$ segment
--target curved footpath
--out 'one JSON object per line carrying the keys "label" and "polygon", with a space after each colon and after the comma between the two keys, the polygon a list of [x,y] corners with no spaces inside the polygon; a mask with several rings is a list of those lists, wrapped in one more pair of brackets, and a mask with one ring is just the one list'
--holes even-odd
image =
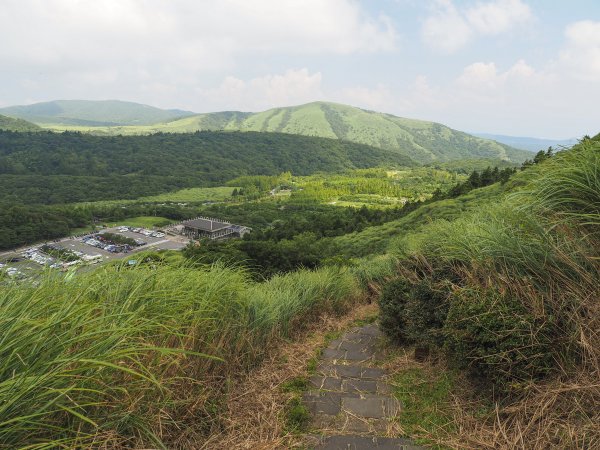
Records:
{"label": "curved footpath", "polygon": [[386,381],[386,373],[376,365],[377,355],[377,342],[383,336],[375,323],[349,330],[340,338],[332,341],[322,354],[316,375],[310,379],[312,389],[304,395],[303,400],[312,415],[311,429],[316,433],[306,438],[309,448],[317,450],[425,450],[408,439],[383,437],[393,435],[394,419],[400,412],[401,406]]}

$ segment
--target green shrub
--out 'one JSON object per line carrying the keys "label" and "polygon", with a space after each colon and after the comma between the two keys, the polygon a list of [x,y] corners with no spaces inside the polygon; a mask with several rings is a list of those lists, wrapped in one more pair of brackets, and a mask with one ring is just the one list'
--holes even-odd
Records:
{"label": "green shrub", "polygon": [[405,309],[404,313],[406,324],[406,334],[412,342],[426,346],[441,346],[443,343],[443,336],[442,331],[448,310],[448,304],[446,298],[447,294],[443,289],[443,284],[435,286],[430,279],[423,279],[411,287]]}
{"label": "green shrub", "polygon": [[385,333],[393,339],[399,342],[427,346],[440,346],[444,343],[442,331],[448,310],[448,278],[452,277],[451,273],[441,272],[431,274],[412,285],[404,279],[396,279],[384,285],[379,301],[381,326]]}
{"label": "green shrub", "polygon": [[445,349],[450,359],[485,384],[490,384],[498,391],[507,391],[523,382],[543,378],[550,370],[554,364],[552,356],[553,346],[551,338],[552,323],[536,318],[524,308],[518,300],[490,289],[462,289],[453,295],[444,328],[446,338]]}
{"label": "green shrub", "polygon": [[408,282],[402,279],[395,279],[384,285],[379,299],[380,313],[380,327],[389,337],[395,341],[402,343],[412,343],[412,341],[407,333],[406,327],[407,323],[406,318],[406,306],[409,300],[410,290],[410,286]]}

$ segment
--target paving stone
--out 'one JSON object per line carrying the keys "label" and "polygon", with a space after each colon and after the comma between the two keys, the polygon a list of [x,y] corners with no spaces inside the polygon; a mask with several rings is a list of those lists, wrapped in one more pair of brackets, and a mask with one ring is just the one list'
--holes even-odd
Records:
{"label": "paving stone", "polygon": [[329,377],[311,376],[310,381],[311,385],[317,388],[317,389],[335,391],[342,391],[342,382],[343,380],[339,378]]}
{"label": "paving stone", "polygon": [[325,376],[337,377],[350,378],[361,378],[362,375],[365,368],[360,366],[348,365],[325,364],[321,364],[318,368],[319,373]]}
{"label": "paving stone", "polygon": [[316,395],[311,392],[303,396],[304,401],[313,415],[319,414],[336,415],[341,411],[341,397],[338,395],[332,395],[328,393],[321,395]]}
{"label": "paving stone", "polygon": [[329,349],[330,348],[323,350],[322,354],[322,358],[327,359],[344,359],[346,355],[346,351],[343,350]]}
{"label": "paving stone", "polygon": [[371,437],[352,435],[338,435],[321,438],[321,443],[314,448],[321,450],[365,450],[369,449],[386,450],[405,450],[409,446],[413,445],[411,441],[406,439],[398,438]]}
{"label": "paving stone", "polygon": [[351,351],[369,352],[374,353],[375,347],[373,344],[343,340],[339,347],[340,350]]}
{"label": "paving stone", "polygon": [[374,359],[374,355],[372,352],[356,351],[347,351],[344,357],[339,359],[343,359],[351,361],[365,361],[369,360]]}
{"label": "paving stone", "polygon": [[371,393],[375,394],[378,393],[378,386],[379,382],[372,380],[359,380],[347,379],[342,381],[341,386],[341,390],[345,392],[356,392]]}
{"label": "paving stone", "polygon": [[370,418],[382,418],[386,417],[384,409],[383,397],[369,398],[353,398],[343,397],[341,406],[344,411],[361,417]]}
{"label": "paving stone", "polygon": [[385,373],[382,369],[378,368],[364,367],[361,373],[361,374],[360,378],[365,379],[377,379],[382,378],[385,374]]}

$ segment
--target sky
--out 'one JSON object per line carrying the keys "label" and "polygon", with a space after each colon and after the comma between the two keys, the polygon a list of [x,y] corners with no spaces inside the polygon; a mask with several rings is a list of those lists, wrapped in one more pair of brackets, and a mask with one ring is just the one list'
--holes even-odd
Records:
{"label": "sky", "polygon": [[199,112],[230,110],[255,111],[322,100],[343,103],[405,117],[435,121],[465,131],[560,139],[600,133],[600,0],[132,0],[0,0],[0,107],[61,99],[116,99]]}

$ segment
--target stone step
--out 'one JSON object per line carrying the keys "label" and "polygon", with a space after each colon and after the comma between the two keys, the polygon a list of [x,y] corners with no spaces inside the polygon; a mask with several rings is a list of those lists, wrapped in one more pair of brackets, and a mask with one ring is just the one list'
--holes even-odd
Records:
{"label": "stone step", "polygon": [[336,415],[342,412],[359,417],[367,419],[373,419],[394,418],[400,413],[400,404],[398,400],[393,397],[374,394],[364,394],[340,392],[320,391],[309,391],[303,395],[303,399],[309,410],[315,415],[319,414]]}
{"label": "stone step", "polygon": [[417,446],[410,440],[401,438],[372,437],[368,436],[352,435],[339,435],[335,436],[314,437],[314,450],[369,450],[373,449],[382,450],[425,450],[423,447]]}
{"label": "stone step", "polygon": [[382,379],[386,373],[380,368],[367,367],[356,365],[344,365],[328,362],[319,365],[317,368],[317,373],[322,376],[326,377],[345,378],[368,380],[375,380]]}
{"label": "stone step", "polygon": [[322,355],[322,359],[327,360],[343,360],[357,362],[364,362],[374,360],[375,356],[374,349],[362,347],[357,347],[351,350],[333,349],[328,348],[323,351]]}
{"label": "stone step", "polygon": [[316,376],[312,376],[310,379],[311,386],[319,390],[333,391],[340,392],[379,394],[389,394],[391,391],[388,384],[382,381],[371,379],[361,379],[343,378]]}

